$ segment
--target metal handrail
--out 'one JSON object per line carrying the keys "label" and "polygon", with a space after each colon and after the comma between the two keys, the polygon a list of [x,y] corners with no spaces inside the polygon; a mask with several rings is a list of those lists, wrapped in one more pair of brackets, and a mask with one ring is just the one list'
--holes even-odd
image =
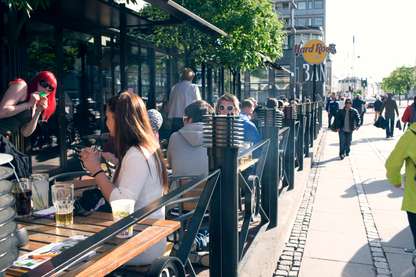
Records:
{"label": "metal handrail", "polygon": [[[192,190],[204,182],[213,178],[217,178],[210,188],[214,189],[221,171],[219,169],[214,171],[204,178],[199,179],[182,186],[175,190],[153,201],[146,206],[138,210],[126,217],[116,222],[110,226],[78,243],[74,246],[64,251],[60,254],[47,261],[36,268],[22,275],[25,276],[51,276],[64,270],[70,266],[75,264],[82,260],[86,254],[100,246],[107,241],[123,230],[137,223],[161,208],[171,203],[187,192]],[[183,257],[189,254],[189,250],[188,253],[182,254]],[[212,195],[212,190],[209,199],[209,201]]]}

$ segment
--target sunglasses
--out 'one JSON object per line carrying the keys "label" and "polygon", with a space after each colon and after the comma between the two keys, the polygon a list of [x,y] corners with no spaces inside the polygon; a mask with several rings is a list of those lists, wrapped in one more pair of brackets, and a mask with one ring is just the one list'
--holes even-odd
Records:
{"label": "sunglasses", "polygon": [[345,102],[345,104],[352,104],[352,102]]}
{"label": "sunglasses", "polygon": [[219,105],[219,110],[222,111],[227,110],[228,112],[232,112],[234,109],[234,107],[230,105],[225,105],[227,106],[221,105]]}
{"label": "sunglasses", "polygon": [[39,83],[39,85],[47,90],[47,91],[52,92],[54,89],[54,87],[49,84],[49,83],[44,80],[40,80]]}

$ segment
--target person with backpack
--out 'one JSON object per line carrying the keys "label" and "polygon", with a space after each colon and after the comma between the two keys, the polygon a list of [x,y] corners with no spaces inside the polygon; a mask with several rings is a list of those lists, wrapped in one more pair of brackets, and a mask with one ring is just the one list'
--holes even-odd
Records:
{"label": "person with backpack", "polygon": [[393,98],[393,96],[390,92],[387,96],[387,98],[384,102],[380,113],[381,115],[385,110],[385,118],[387,122],[386,127],[386,138],[388,139],[393,137],[395,124],[395,115],[399,116],[399,114],[398,107],[396,102]]}
{"label": "person with backpack", "polygon": [[339,110],[340,109],[338,101],[337,101],[335,93],[332,93],[326,104],[326,110],[328,114],[328,128],[330,128],[332,124],[332,118],[336,118],[335,117]]}
{"label": "person with backpack", "polygon": [[383,104],[382,98],[381,100],[379,96],[377,96],[376,101],[374,103],[374,109],[375,115],[374,122],[376,122],[381,114],[381,111]]}
{"label": "person with backpack", "polygon": [[[414,247],[416,248],[416,187],[415,183],[416,169],[416,123],[411,123],[408,129],[401,137],[385,163],[386,175],[389,182],[396,187],[400,187],[402,183],[402,179],[401,170],[404,162],[405,164],[405,178],[403,199],[401,209],[407,213],[408,220],[414,243]],[[412,262],[415,267],[416,265],[416,250],[413,254]]]}
{"label": "person with backpack", "polygon": [[352,103],[352,107],[358,111],[360,115],[360,122],[359,126],[362,126],[364,122],[364,115],[366,111],[366,102],[363,100],[361,95],[357,95],[353,100]]}
{"label": "person with backpack", "polygon": [[414,97],[414,101],[411,105],[407,106],[402,117],[402,122],[406,123],[404,124],[409,124],[409,125],[416,122],[416,96]]}

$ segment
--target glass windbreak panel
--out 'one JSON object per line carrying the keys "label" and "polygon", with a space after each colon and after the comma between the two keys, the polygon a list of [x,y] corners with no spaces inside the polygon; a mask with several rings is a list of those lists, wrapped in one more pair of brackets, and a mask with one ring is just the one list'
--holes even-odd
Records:
{"label": "glass windbreak panel", "polygon": [[167,89],[168,91],[167,85],[168,87],[167,80],[167,68],[166,64],[167,62],[168,56],[162,53],[156,51],[156,94],[155,92],[156,104],[157,108],[160,109],[162,105],[164,100],[167,99]]}
{"label": "glass windbreak panel", "polygon": [[[26,60],[24,66],[24,75],[20,77],[25,79],[27,83],[39,72],[45,70],[50,71],[56,75],[57,69],[57,64],[55,48],[54,30],[53,26],[37,22],[33,22],[27,25],[26,31],[27,35],[25,43],[26,47]],[[57,111],[47,122],[39,121],[38,125],[34,132],[26,142],[25,146],[32,159],[32,168],[33,172],[47,172],[56,169],[60,167],[59,154],[59,138],[58,120]],[[68,66],[72,58],[77,53],[68,53],[64,66]]]}
{"label": "glass windbreak panel", "polygon": [[267,99],[269,96],[270,90],[268,72],[269,74],[268,69],[264,68],[260,68],[256,70],[255,70],[250,73],[250,96],[255,98],[258,102],[263,103],[265,103]]}
{"label": "glass windbreak panel", "polygon": [[139,89],[138,87],[139,77],[139,67],[141,51],[140,47],[135,45],[131,45],[128,50],[127,65],[127,79],[128,89],[134,91],[132,92],[138,93]]}

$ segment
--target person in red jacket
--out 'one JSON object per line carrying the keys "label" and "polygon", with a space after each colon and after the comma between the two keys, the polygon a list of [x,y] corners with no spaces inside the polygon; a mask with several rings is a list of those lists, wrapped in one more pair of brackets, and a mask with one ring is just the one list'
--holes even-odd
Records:
{"label": "person in red jacket", "polygon": [[414,102],[406,108],[402,117],[402,122],[409,124],[416,122],[416,95],[414,98]]}

